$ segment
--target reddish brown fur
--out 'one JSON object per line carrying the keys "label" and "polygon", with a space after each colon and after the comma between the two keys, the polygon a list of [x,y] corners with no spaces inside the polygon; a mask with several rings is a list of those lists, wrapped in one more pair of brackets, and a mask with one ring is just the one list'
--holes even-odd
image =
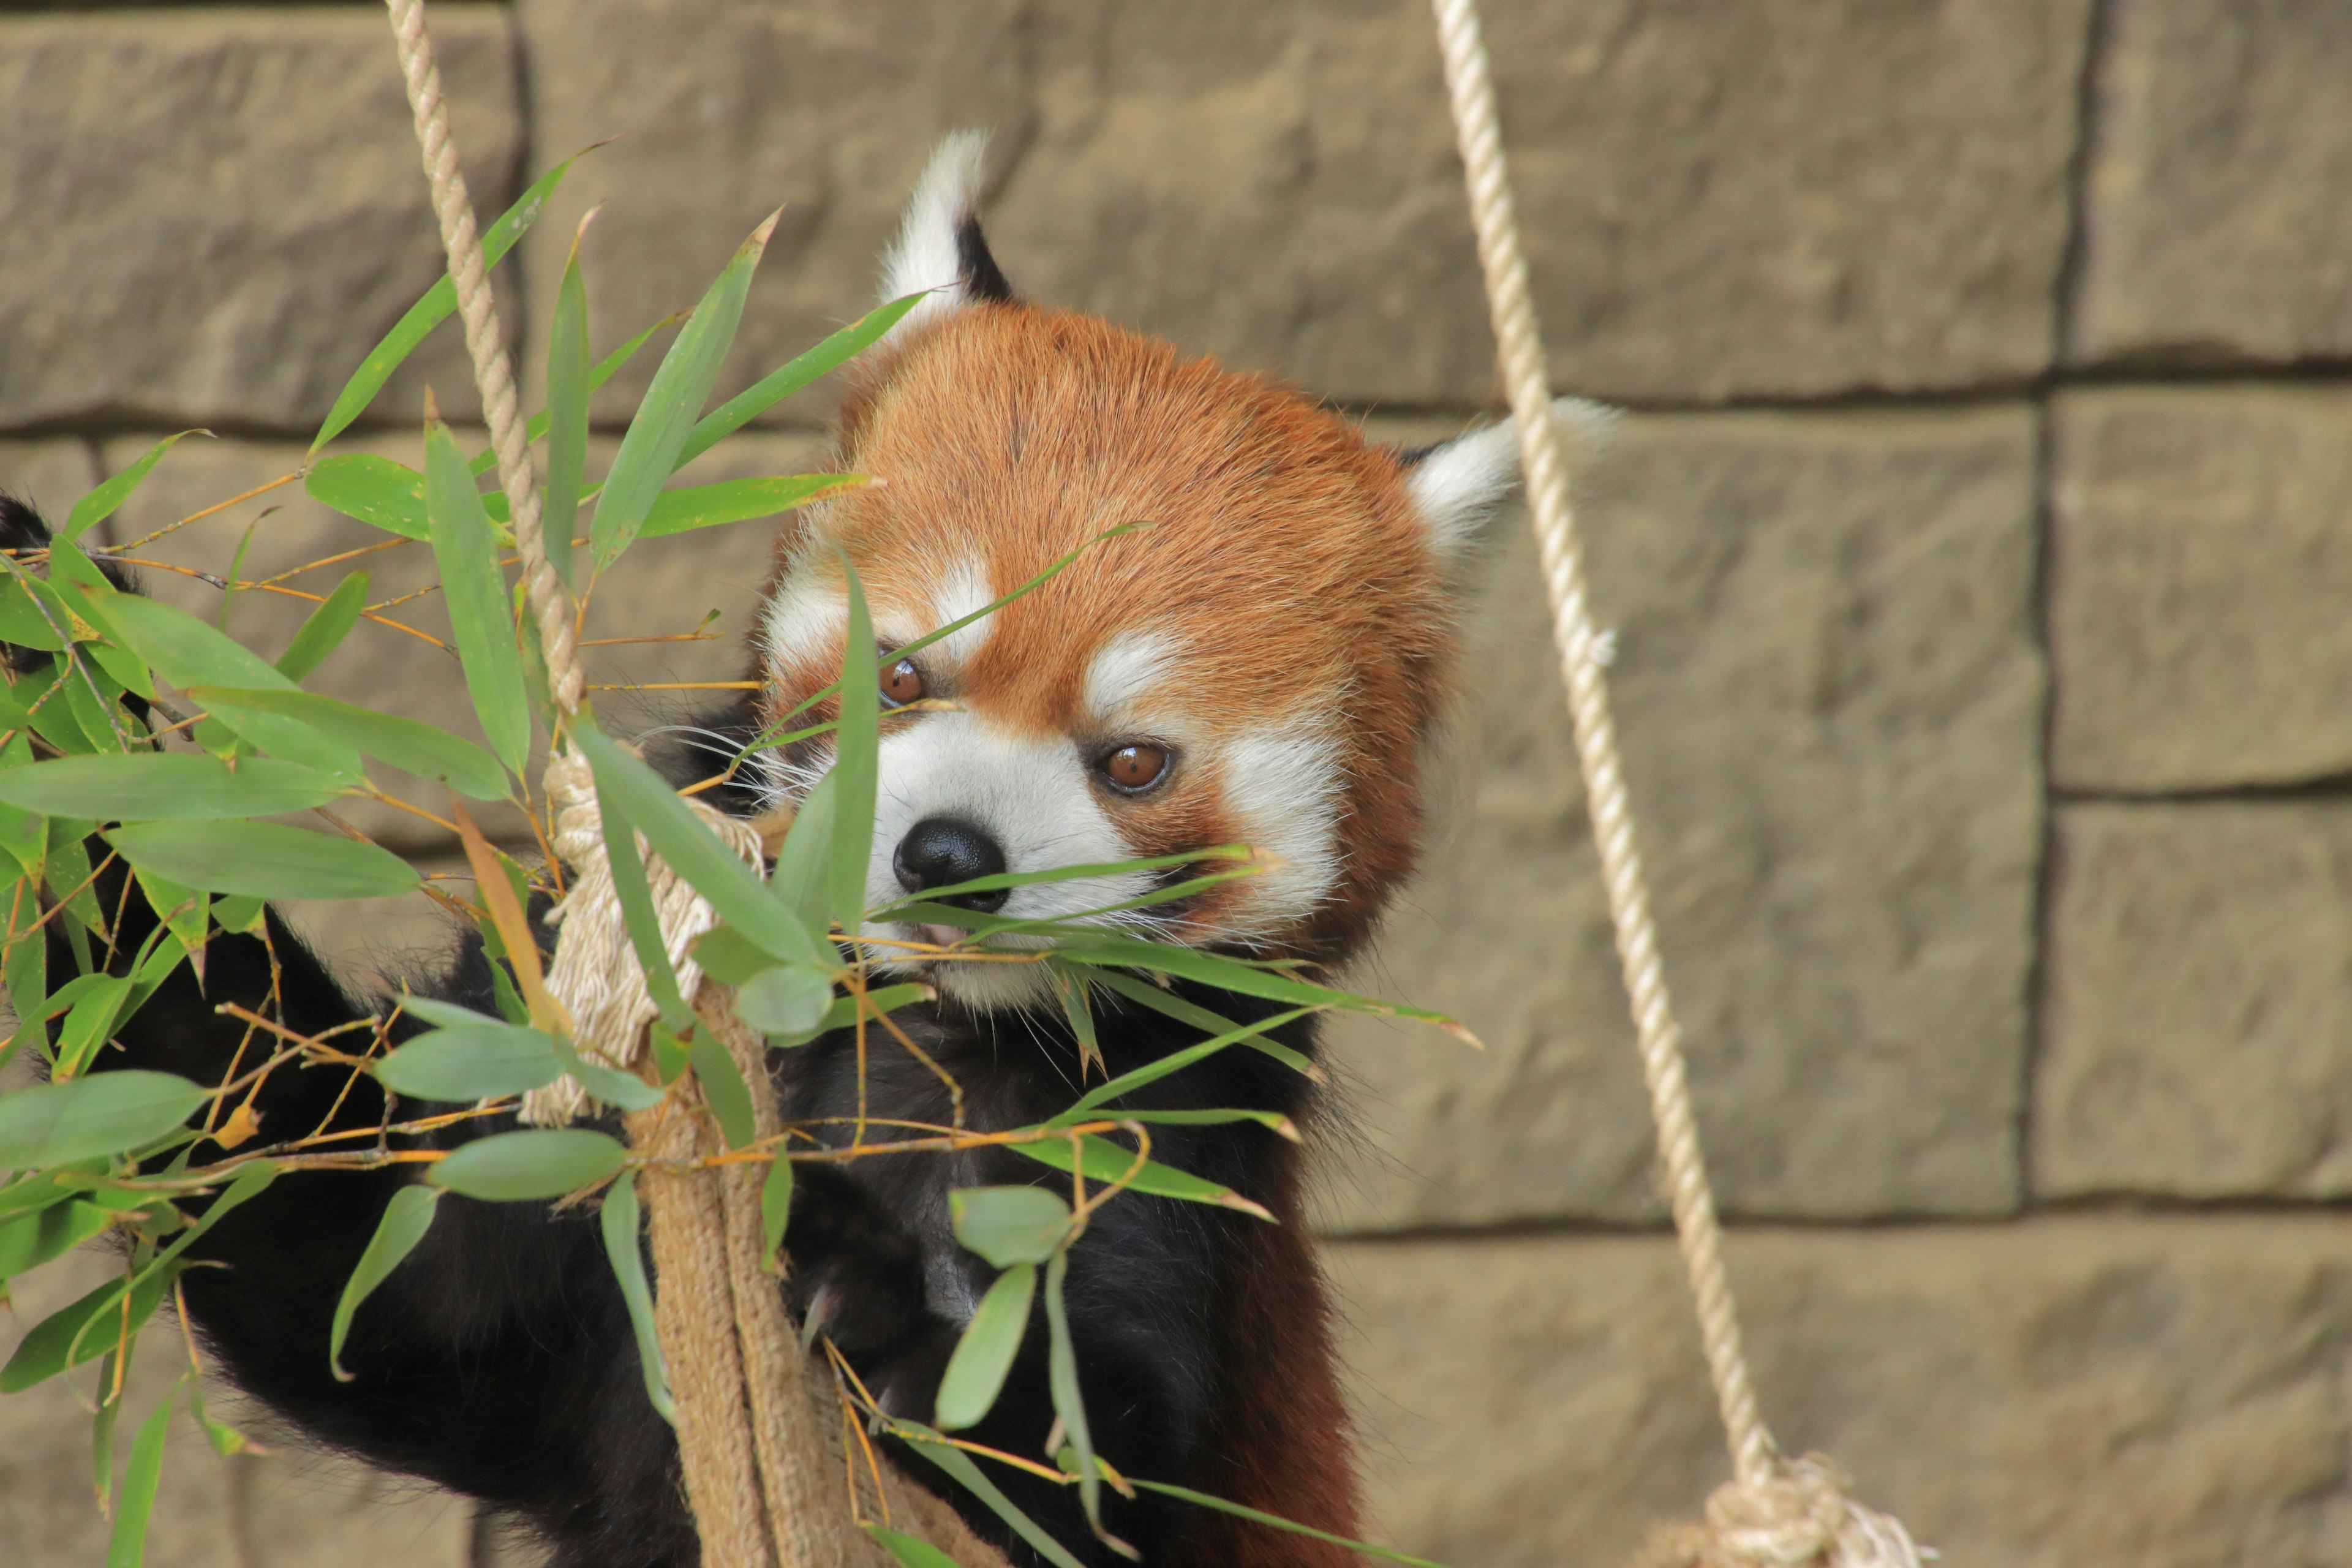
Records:
{"label": "reddish brown fur", "polygon": [[[999,613],[957,696],[1003,724],[1040,735],[1071,731],[1087,660],[1108,634],[1140,625],[1172,625],[1187,636],[1186,686],[1207,696],[1203,721],[1260,722],[1341,704],[1343,873],[1336,893],[1302,926],[1274,942],[1280,951],[1336,961],[1359,944],[1412,863],[1419,828],[1419,751],[1441,693],[1452,637],[1434,554],[1403,490],[1398,462],[1339,416],[1263,378],[1233,374],[1090,316],[996,303],[950,314],[887,358],[840,415],[840,463],[882,483],[819,510],[814,524],[845,546],[875,605],[927,614],[940,564],[978,553],[1001,594],[1117,524],[1144,521],[1151,527],[1091,548],[1053,582]],[[1234,835],[1200,810],[1201,795],[1180,790],[1126,816],[1138,854],[1201,847]],[[829,680],[835,654],[787,672],[774,697],[787,701]],[[832,570],[822,553],[800,569]]]}
{"label": "reddish brown fur", "polygon": [[[1229,373],[1094,318],[1016,304],[984,304],[948,316],[887,356],[842,409],[839,462],[881,483],[824,507],[782,544],[779,570],[836,573],[828,552],[803,550],[810,527],[845,547],[877,610],[928,627],[940,564],[978,553],[1000,595],[1117,524],[1147,520],[1151,527],[1091,548],[1051,584],[1003,610],[951,697],[999,723],[1041,736],[1069,734],[1081,721],[1086,663],[1108,634],[1141,626],[1182,628],[1186,689],[1206,695],[1201,720],[1213,731],[1339,707],[1345,795],[1338,828],[1344,857],[1339,887],[1314,914],[1270,944],[1285,952],[1336,962],[1357,948],[1412,864],[1420,830],[1419,755],[1443,695],[1453,643],[1437,559],[1404,491],[1399,462],[1339,417],[1269,380]],[[1323,1283],[1303,1226],[1293,1156],[1273,1202],[1281,1225],[1253,1230],[1234,1268],[1223,1351],[1229,1385],[1248,1393],[1216,1416],[1199,1489],[1332,1532],[1358,1533],[1357,1488]],[[1204,1515],[1173,1561],[1197,1568],[1343,1568],[1354,1553],[1226,1516]],[[1138,855],[1197,847],[1234,838],[1210,771],[1121,811],[1120,826]],[[768,700],[782,708],[824,684],[839,667],[836,647],[781,672]]]}

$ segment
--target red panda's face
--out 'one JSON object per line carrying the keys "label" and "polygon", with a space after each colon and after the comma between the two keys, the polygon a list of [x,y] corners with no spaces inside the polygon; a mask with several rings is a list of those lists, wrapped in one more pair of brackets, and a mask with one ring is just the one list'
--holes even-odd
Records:
{"label": "red panda's face", "polygon": [[[844,554],[857,570],[883,653],[974,613],[1078,551],[1054,578],[973,625],[881,669],[884,720],[868,906],[979,876],[1124,861],[1244,842],[1258,853],[1258,872],[1170,904],[1090,915],[1098,923],[1191,943],[1331,959],[1355,946],[1409,867],[1418,827],[1420,752],[1443,692],[1451,646],[1443,552],[1499,493],[1496,443],[1412,464],[1292,392],[1194,360],[1099,320],[970,293],[974,275],[1001,283],[965,208],[969,188],[940,201],[938,163],[913,211],[886,293],[967,279],[904,327],[842,419],[840,464],[877,482],[813,510],[787,533],[757,638],[769,715],[782,715],[838,675],[847,619]],[[1016,918],[1078,916],[1151,891],[1176,873],[1123,872],[1024,887],[972,903]],[[1018,1005],[1038,996],[1044,976],[1027,964],[938,964],[940,986],[976,1006]],[[831,765],[830,745],[818,742],[754,758],[778,799],[793,801]],[[920,263],[926,202],[955,219],[930,260],[940,279],[899,276]],[[918,942],[955,933],[882,924],[866,935]]]}

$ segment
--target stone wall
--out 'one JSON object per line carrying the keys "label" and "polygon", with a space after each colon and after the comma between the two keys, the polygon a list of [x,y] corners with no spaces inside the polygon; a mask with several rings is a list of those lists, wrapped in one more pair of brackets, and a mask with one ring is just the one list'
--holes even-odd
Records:
{"label": "stone wall", "polygon": [[[1951,1562],[2109,1568],[2352,1564],[2352,405],[2342,374],[2352,347],[2352,8],[2328,0],[1488,0],[1537,288],[1562,387],[1631,406],[1612,454],[1584,475],[1584,515],[1634,793],[1768,1410],[1789,1447],[1829,1450]],[[505,283],[542,307],[580,215],[606,201],[587,253],[601,342],[685,303],[762,213],[787,205],[730,374],[748,377],[862,304],[895,206],[940,131],[993,126],[992,236],[1017,284],[1299,380],[1401,438],[1458,428],[1492,406],[1491,356],[1425,13],[1411,0],[519,0],[436,7],[459,129],[483,200],[599,138]],[[1653,1517],[1688,1515],[1726,1468],[1673,1255],[1528,540],[1513,519],[1468,584],[1475,657],[1431,863],[1361,980],[1465,1016],[1488,1048],[1367,1026],[1338,1039],[1361,1140],[1332,1152],[1324,1198],[1382,1532],[1463,1568],[1620,1562]],[[0,478],[58,506],[172,428],[204,424],[110,526],[118,542],[293,468],[347,368],[436,267],[381,12],[364,4],[26,9],[0,16]],[[481,1559],[460,1510],[277,1458],[224,1471],[184,1433],[154,1561],[194,1565]],[[46,1568],[96,1560],[78,1416],[62,1398],[0,1406],[0,1559]],[[754,529],[661,547],[602,608],[618,635],[740,623],[761,545]],[[369,543],[285,489],[167,540],[158,558],[218,567],[256,519],[249,567]],[[328,687],[453,717],[457,688],[431,648],[386,634],[323,672]],[[425,384],[461,414],[471,395],[453,337],[400,379],[354,447],[399,449]],[[724,642],[611,649],[609,680],[692,681],[733,674]],[[823,398],[787,407],[742,472],[805,457]],[[419,924],[397,909],[320,927],[362,959]],[[391,810],[371,824],[427,859],[448,846]],[[211,588],[157,570],[157,592],[211,607]],[[248,630],[300,605],[247,594]],[[644,377],[633,369],[599,409],[617,420]],[[415,563],[372,560],[386,595]]]}

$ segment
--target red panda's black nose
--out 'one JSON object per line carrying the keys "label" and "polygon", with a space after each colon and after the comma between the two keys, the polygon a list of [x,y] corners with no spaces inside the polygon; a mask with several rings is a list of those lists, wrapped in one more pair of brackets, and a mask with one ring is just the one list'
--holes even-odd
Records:
{"label": "red panda's black nose", "polygon": [[[949,817],[933,817],[915,825],[899,842],[894,856],[894,870],[900,884],[911,894],[1003,873],[1008,866],[1003,847],[986,831],[968,821]],[[950,896],[943,902],[985,913],[1001,909],[1010,894],[1007,889]]]}

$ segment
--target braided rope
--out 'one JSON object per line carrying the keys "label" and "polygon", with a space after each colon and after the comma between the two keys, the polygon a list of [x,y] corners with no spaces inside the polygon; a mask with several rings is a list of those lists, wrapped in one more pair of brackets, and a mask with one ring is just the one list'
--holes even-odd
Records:
{"label": "braided rope", "polygon": [[512,374],[470,200],[450,133],[441,81],[425,26],[425,0],[386,0],[468,351],[481,395],[522,565],[527,595],[538,628],[555,703],[565,718],[580,710],[585,679],[579,664],[571,601],[546,552],[541,529],[541,508]]}
{"label": "braided rope", "polygon": [[[1901,1526],[1853,1504],[1826,1464],[1784,1461],[1759,1412],[1722,1249],[1722,1233],[1695,1120],[1679,1031],[1673,1014],[1631,812],[1572,513],[1569,479],[1550,407],[1549,377],[1517,225],[1492,79],[1475,0],[1432,0],[1500,360],[1514,416],[1596,844],[1679,1239],[1736,1479],[1709,1507],[1709,1527],[1732,1561],[1787,1568],[1825,1558],[1856,1566],[1882,1562],[1914,1568],[1918,1559]],[[1899,1550],[1870,1550],[1890,1524]]]}

